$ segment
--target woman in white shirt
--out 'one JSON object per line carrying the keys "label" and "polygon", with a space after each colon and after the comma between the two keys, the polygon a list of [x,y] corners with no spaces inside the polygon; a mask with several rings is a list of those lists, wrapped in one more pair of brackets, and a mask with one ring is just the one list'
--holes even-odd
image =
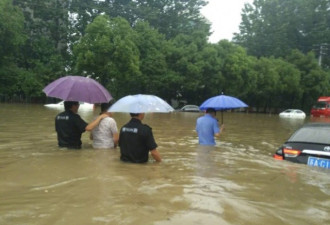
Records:
{"label": "woman in white shirt", "polygon": [[107,111],[110,107],[112,103],[102,103],[101,106],[101,113],[99,114],[106,114],[110,117],[107,117],[101,120],[98,126],[93,129],[91,133],[91,138],[93,141],[93,148],[100,149],[105,149],[114,148],[117,146],[119,138],[118,130],[116,122],[111,116],[111,113]]}

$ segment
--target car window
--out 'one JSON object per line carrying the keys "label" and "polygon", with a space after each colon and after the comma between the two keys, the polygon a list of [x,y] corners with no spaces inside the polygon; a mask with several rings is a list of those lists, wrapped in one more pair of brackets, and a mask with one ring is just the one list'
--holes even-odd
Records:
{"label": "car window", "polygon": [[303,127],[297,131],[289,138],[288,142],[308,142],[315,143],[330,144],[330,127]]}
{"label": "car window", "polygon": [[187,105],[183,107],[182,110],[199,110],[199,108],[200,107],[191,105]]}
{"label": "car window", "polygon": [[326,106],[326,102],[318,102],[312,107],[315,108],[325,108]]}

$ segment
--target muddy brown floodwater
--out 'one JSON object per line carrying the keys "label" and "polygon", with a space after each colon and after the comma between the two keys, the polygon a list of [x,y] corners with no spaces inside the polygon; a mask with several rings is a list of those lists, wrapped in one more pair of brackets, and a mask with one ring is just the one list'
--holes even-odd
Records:
{"label": "muddy brown floodwater", "polygon": [[[111,150],[92,150],[88,132],[82,134],[83,150],[62,150],[57,147],[54,117],[59,111],[46,108],[40,105],[0,104],[0,224],[31,225],[84,225],[129,224],[146,225],[150,224],[161,225],[219,224],[263,225],[296,224],[294,225],[330,224],[330,170],[314,168],[303,165],[274,160],[271,154],[299,127],[310,120],[309,116],[304,120],[284,120],[275,115],[236,113],[225,112],[224,116],[225,130],[215,147],[202,147],[198,145],[195,129],[195,120],[203,114],[175,112],[168,114],[147,114],[143,122],[151,126],[163,160],[162,164],[151,162],[141,165],[123,163],[119,161],[119,149]],[[129,115],[117,113],[113,115],[119,128],[129,120]],[[91,121],[97,112],[79,112],[86,121]]]}

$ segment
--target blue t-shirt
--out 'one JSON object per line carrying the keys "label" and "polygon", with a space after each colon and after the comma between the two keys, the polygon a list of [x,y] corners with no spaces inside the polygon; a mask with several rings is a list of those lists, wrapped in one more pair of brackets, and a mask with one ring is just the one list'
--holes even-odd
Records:
{"label": "blue t-shirt", "polygon": [[199,144],[202,145],[215,145],[214,134],[219,133],[220,131],[218,123],[218,121],[213,117],[209,114],[207,114],[203,116],[198,118],[196,124],[196,130],[198,134],[199,140]]}

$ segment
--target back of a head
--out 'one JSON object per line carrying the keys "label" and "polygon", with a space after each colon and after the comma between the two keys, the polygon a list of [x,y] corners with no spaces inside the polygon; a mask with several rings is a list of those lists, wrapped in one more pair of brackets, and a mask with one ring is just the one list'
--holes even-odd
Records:
{"label": "back of a head", "polygon": [[133,117],[138,117],[139,115],[139,113],[130,113],[130,116]]}
{"label": "back of a head", "polygon": [[66,111],[71,109],[73,107],[71,106],[77,105],[80,103],[76,101],[64,101],[64,107]]}
{"label": "back of a head", "polygon": [[102,103],[101,106],[101,112],[105,112],[111,107],[112,103],[110,102],[108,103]]}
{"label": "back of a head", "polygon": [[206,113],[212,114],[216,115],[216,110],[213,108],[207,108],[206,111]]}

